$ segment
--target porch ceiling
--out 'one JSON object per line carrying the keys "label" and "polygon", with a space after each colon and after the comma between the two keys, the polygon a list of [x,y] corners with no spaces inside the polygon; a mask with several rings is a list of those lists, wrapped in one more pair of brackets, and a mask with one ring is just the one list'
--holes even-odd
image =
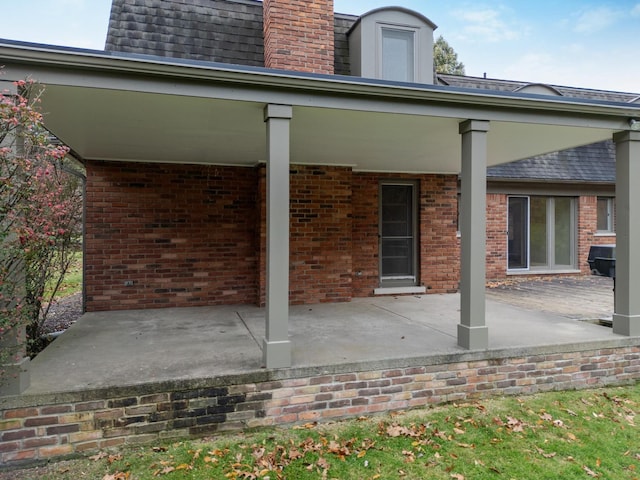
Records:
{"label": "porch ceiling", "polygon": [[263,110],[267,102],[293,105],[291,129],[291,163],[349,165],[358,170],[399,172],[459,173],[461,152],[458,123],[467,119],[491,120],[488,141],[488,164],[492,165],[611,138],[613,132],[627,128],[627,119],[640,113],[639,107],[582,102],[527,94],[502,94],[498,92],[474,92],[441,87],[391,84],[343,77],[313,76],[254,69],[233,69],[215,64],[166,63],[168,59],[120,58],[101,52],[60,51],[53,48],[3,46],[0,41],[0,63],[5,65],[6,78],[12,80],[31,76],[47,86],[42,102],[46,126],[82,159],[247,165],[253,165],[265,159],[266,139]]}
{"label": "porch ceiling", "polygon": [[[94,88],[61,86],[48,86],[42,104],[47,128],[84,159],[125,161],[153,161],[186,163],[252,165],[265,160],[266,140],[263,109],[266,103]],[[291,163],[350,165],[359,170],[402,172],[457,173],[460,169],[460,141],[457,124],[466,118],[412,115],[302,106],[295,106],[291,134]],[[547,152],[611,138],[612,130],[590,129],[493,121],[489,135],[489,164],[493,165]]]}

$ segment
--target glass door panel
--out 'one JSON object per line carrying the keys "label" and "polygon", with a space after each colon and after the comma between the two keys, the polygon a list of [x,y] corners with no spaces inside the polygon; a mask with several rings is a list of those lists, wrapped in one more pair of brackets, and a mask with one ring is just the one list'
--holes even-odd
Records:
{"label": "glass door panel", "polygon": [[508,202],[508,269],[528,269],[528,263],[528,197],[509,197]]}
{"label": "glass door panel", "polygon": [[530,263],[531,267],[548,267],[549,264],[548,259],[548,219],[547,206],[548,202],[546,197],[530,197],[531,204],[530,213]]}

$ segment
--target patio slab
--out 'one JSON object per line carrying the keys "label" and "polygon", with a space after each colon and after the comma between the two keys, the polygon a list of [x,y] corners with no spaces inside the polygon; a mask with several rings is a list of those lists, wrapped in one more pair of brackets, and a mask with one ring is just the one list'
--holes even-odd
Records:
{"label": "patio slab", "polygon": [[[30,395],[135,385],[174,380],[186,380],[263,371],[261,346],[265,328],[264,308],[243,305],[236,306],[183,308],[88,313],[31,362],[31,387],[24,393]],[[319,367],[344,364],[382,364],[400,359],[467,353],[457,345],[456,332],[459,321],[459,294],[394,297],[359,298],[349,303],[294,306],[290,308],[290,334],[294,367]],[[546,312],[531,310],[487,298],[487,323],[489,330],[490,351],[507,349],[606,341],[625,338],[612,333],[611,329]]]}

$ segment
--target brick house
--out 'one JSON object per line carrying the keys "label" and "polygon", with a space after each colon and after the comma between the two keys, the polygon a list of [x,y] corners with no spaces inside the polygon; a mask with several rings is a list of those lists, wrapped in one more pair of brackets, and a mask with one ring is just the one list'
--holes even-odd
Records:
{"label": "brick house", "polygon": [[[640,224],[640,213],[627,208],[636,200],[631,178],[640,178],[640,139],[630,120],[640,116],[636,96],[432,74],[433,23],[421,14],[399,7],[377,9],[359,17],[333,13],[333,1],[175,0],[114,0],[105,53],[7,42],[0,45],[0,60],[7,65],[8,78],[21,78],[27,71],[48,86],[43,102],[50,130],[69,146],[86,167],[85,297],[87,311],[256,303],[266,305],[265,363],[268,367],[289,366],[288,304],[347,302],[356,297],[380,294],[461,292],[461,312],[457,341],[465,348],[486,348],[488,335],[484,317],[484,279],[506,275],[506,206],[523,183],[490,178],[487,197],[487,167],[614,138],[618,173],[618,258],[630,267],[618,271],[619,292],[640,283],[640,254],[630,249],[629,225]],[[640,333],[640,308],[632,295],[618,294],[616,330],[627,335]],[[570,211],[592,221],[596,214],[596,197],[576,193]],[[578,224],[581,257],[594,232]],[[557,194],[546,192],[551,207]],[[584,269],[576,259],[571,270]]]}

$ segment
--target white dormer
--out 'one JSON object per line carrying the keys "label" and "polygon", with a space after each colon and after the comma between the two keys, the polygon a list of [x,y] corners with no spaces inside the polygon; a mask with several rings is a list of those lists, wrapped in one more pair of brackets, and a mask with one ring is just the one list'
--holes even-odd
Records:
{"label": "white dormer", "polygon": [[386,7],[373,10],[361,16],[348,32],[350,52],[351,74],[357,76],[405,82],[433,84],[434,77],[433,64],[433,33],[437,26],[423,15],[403,7]]}

